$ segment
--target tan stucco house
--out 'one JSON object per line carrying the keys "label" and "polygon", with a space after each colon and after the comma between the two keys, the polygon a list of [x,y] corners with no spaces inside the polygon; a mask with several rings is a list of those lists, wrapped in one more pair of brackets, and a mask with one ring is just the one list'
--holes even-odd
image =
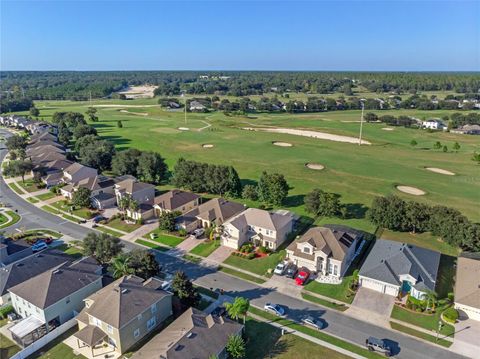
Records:
{"label": "tan stucco house", "polygon": [[467,315],[469,319],[480,321],[480,253],[464,253],[457,259],[457,267],[455,283],[455,308],[463,314]]}
{"label": "tan stucco house", "polygon": [[165,212],[179,212],[183,214],[192,210],[198,206],[200,201],[200,196],[194,193],[180,190],[174,189],[155,197],[154,202],[154,207],[155,215],[158,216]]}
{"label": "tan stucco house", "polygon": [[223,223],[223,232],[221,236],[221,244],[238,250],[245,242],[252,242],[256,245],[264,246],[272,250],[276,250],[287,238],[288,234],[293,231],[294,217],[292,213],[288,211],[283,211],[271,212],[254,208],[249,208]]}
{"label": "tan stucco house", "polygon": [[361,236],[357,231],[343,227],[333,226],[326,226],[324,227],[312,227],[303,235],[290,244],[286,249],[287,255],[287,259],[295,264],[299,267],[305,267],[313,272],[317,272],[322,275],[327,275],[342,278],[354,258],[357,245],[361,240]]}
{"label": "tan stucco house", "polygon": [[172,315],[172,294],[162,289],[163,282],[155,278],[145,279],[133,275],[124,276],[85,299],[85,308],[77,317],[79,331],[74,334],[79,348],[89,347],[93,355],[95,355],[95,349],[105,344],[110,346],[115,351],[120,354],[125,352],[145,336],[150,333]]}

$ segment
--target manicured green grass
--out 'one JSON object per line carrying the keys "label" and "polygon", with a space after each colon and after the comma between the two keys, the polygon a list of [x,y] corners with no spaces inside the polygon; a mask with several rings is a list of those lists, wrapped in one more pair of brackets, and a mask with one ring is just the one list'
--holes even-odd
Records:
{"label": "manicured green grass", "polygon": [[233,255],[231,255],[223,262],[226,264],[237,267],[244,270],[252,272],[259,275],[267,275],[268,270],[271,269],[273,270],[277,264],[285,258],[286,254],[286,250],[282,250],[272,253],[265,257],[252,259],[248,259]]}
{"label": "manicured green grass", "polygon": [[30,197],[26,199],[31,203],[38,203],[39,201],[40,200],[35,197]]}
{"label": "manicured green grass", "polygon": [[21,186],[23,188],[28,192],[30,193],[34,192],[39,191],[45,188],[44,186],[38,186],[37,183],[34,182],[33,179],[28,179],[23,182],[22,181],[18,181],[17,184]]}
{"label": "manicured green grass", "polygon": [[78,220],[77,218],[67,214],[63,214],[62,217],[70,221],[77,223],[79,222],[79,218]]}
{"label": "manicured green grass", "polygon": [[51,192],[46,192],[48,193],[41,194],[37,196],[36,196],[39,200],[43,201],[48,200],[57,196],[55,193]]}
{"label": "manicured green grass", "polygon": [[9,222],[4,222],[4,223],[0,225],[0,229],[3,228],[5,228],[15,224],[20,221],[21,217],[16,212],[9,210],[4,212],[11,217],[11,221]]}
{"label": "manicured green grass", "polygon": [[271,322],[275,322],[285,326],[287,330],[290,328],[311,336],[322,340],[336,346],[360,355],[366,358],[383,358],[383,356],[373,352],[371,352],[364,348],[335,337],[331,336],[324,332],[313,329],[294,322],[290,320],[281,318],[266,312],[260,309],[250,306],[249,312],[255,315],[260,316],[266,319]]}
{"label": "manicured green grass", "polygon": [[93,211],[87,208],[80,208],[72,211],[72,215],[73,214],[77,216],[88,220],[89,219],[90,219],[97,215],[98,213],[97,211]]}
{"label": "manicured green grass", "polygon": [[113,236],[116,237],[121,237],[123,234],[112,229],[106,227],[100,226],[96,226],[95,229]]}
{"label": "manicured green grass", "polygon": [[21,194],[25,194],[24,193],[19,186],[15,183],[10,183],[8,184],[12,190],[18,194],[23,195]]}
{"label": "manicured green grass", "polygon": [[46,211],[52,214],[56,215],[60,215],[61,213],[61,212],[57,210],[58,209],[52,207],[49,205],[45,205],[41,207],[41,209]]}
{"label": "manicured green grass", "polygon": [[451,256],[457,256],[459,253],[459,249],[452,246],[445,242],[439,237],[433,236],[430,232],[422,233],[418,233],[414,234],[407,232],[397,232],[388,230],[384,230],[380,238],[390,240],[406,243],[433,250],[438,251],[444,254]]}
{"label": "manicured green grass", "polygon": [[411,335],[440,345],[448,348],[449,347],[453,344],[452,342],[442,339],[439,338],[437,342],[436,337],[437,336],[430,335],[399,324],[394,322],[390,322],[391,328]]}
{"label": "manicured green grass", "polygon": [[82,249],[65,243],[61,245],[54,248],[61,251],[62,251],[67,254],[73,256],[71,257],[80,258],[83,256],[83,252]]}
{"label": "manicured green grass", "polygon": [[55,208],[62,211],[69,212],[74,215],[88,220],[95,216],[98,212],[96,210],[92,210],[88,208],[81,208],[75,209],[71,211],[72,207],[71,203],[67,200],[61,200],[50,204],[50,205]]}
{"label": "manicured green grass", "polygon": [[180,237],[164,234],[158,234],[156,238],[152,239],[148,238],[149,239],[156,242],[172,247],[176,247],[179,244],[185,240],[185,237]]}
{"label": "manicured green grass", "polygon": [[181,257],[186,260],[197,264],[201,262],[203,260],[200,258],[192,255],[186,254]]}
{"label": "manicured green grass", "polygon": [[13,342],[6,337],[4,335],[0,334],[0,358],[4,359],[8,359],[21,350],[22,349]]}
{"label": "manicured green grass", "polygon": [[62,234],[52,230],[41,228],[43,229],[34,229],[25,231],[25,234],[42,235],[46,235],[50,236],[54,238],[58,238],[62,237]]}
{"label": "manicured green grass", "polygon": [[60,359],[87,359],[82,355],[75,355],[72,348],[63,343],[63,340],[74,334],[77,330],[76,326],[58,337],[36,352],[29,356],[30,359]]}
{"label": "manicured green grass", "polygon": [[129,233],[141,227],[141,225],[139,224],[131,224],[127,223],[120,218],[115,218],[107,223],[106,225],[115,229]]}
{"label": "manicured green grass", "polygon": [[[358,137],[359,126],[360,110],[299,114],[281,113],[277,114],[257,113],[250,116],[226,116],[220,112],[188,114],[188,126],[193,131],[179,131],[178,127],[184,126],[184,113],[169,112],[157,107],[135,108],[135,111],[147,112],[148,116],[137,116],[119,111],[126,103],[114,100],[98,100],[92,106],[117,103],[118,107],[97,107],[100,122],[94,124],[100,136],[114,142],[118,149],[133,148],[156,151],[162,154],[171,168],[179,157],[212,163],[233,165],[243,180],[258,180],[263,170],[282,172],[292,188],[284,206],[300,214],[305,214],[301,197],[316,187],[342,195],[342,202],[355,207],[359,205],[369,206],[374,196],[394,193],[404,198],[431,204],[445,204],[457,208],[474,221],[480,220],[478,205],[479,182],[468,180],[476,177],[477,167],[471,160],[472,151],[478,150],[478,139],[474,136],[465,136],[456,134],[395,127],[393,131],[383,131],[384,124],[364,123],[364,138],[374,144],[364,146],[292,135],[241,130],[245,127],[266,126],[315,130],[329,133]],[[47,106],[42,112],[42,119],[49,121],[55,111],[77,111],[83,113],[90,104],[86,102],[58,101],[37,101],[40,107]],[[458,111],[389,110],[385,111],[372,111],[379,115],[426,117],[441,117]],[[400,183],[420,188],[428,193],[424,196],[413,196],[396,191],[395,185]],[[459,153],[436,151],[431,148],[437,140],[451,148],[454,142],[459,142],[461,146]],[[457,176],[448,176],[424,170],[428,166],[441,168],[455,172]],[[361,217],[344,221],[366,230],[369,223]],[[321,171],[310,170],[304,166],[308,162],[319,162],[326,167]],[[272,145],[272,141],[283,141],[292,143],[294,147],[284,148]],[[151,100],[131,100],[128,104],[145,105],[155,103]],[[213,126],[200,132],[194,130],[205,126],[204,120]],[[206,142],[215,146],[207,150],[201,147]],[[409,145],[413,138],[419,143],[415,148]],[[122,120],[123,128],[116,128],[117,120]]]}
{"label": "manicured green grass", "polygon": [[219,266],[219,271],[238,277],[245,280],[253,282],[259,284],[265,283],[265,280],[262,279],[245,273],[228,268]]}
{"label": "manicured green grass", "polygon": [[190,253],[198,255],[203,257],[207,257],[220,246],[220,240],[214,240],[212,241],[208,240],[204,242],[199,244],[190,251]]}
{"label": "manicured green grass", "polygon": [[159,246],[145,240],[139,239],[138,239],[134,242],[148,247],[150,247],[149,248],[164,252],[169,250],[169,248],[163,246]]}
{"label": "manicured green grass", "polygon": [[304,293],[302,293],[302,298],[311,302],[330,308],[341,311],[345,311],[349,308],[345,305],[342,305],[332,302],[323,299]]}
{"label": "manicured green grass", "polygon": [[1,212],[0,215],[0,225],[2,225],[8,222],[9,219],[4,215]]}
{"label": "manicured green grass", "polygon": [[246,342],[246,358],[253,359],[273,358],[282,359],[314,358],[347,359],[349,357],[292,334],[287,334],[282,336],[281,329],[275,327],[267,323],[259,321],[249,317],[246,322],[245,332]]}
{"label": "manicured green grass", "polygon": [[350,282],[351,284],[352,277],[344,277],[342,283],[337,285],[331,284],[320,283],[316,281],[312,281],[305,286],[305,290],[309,291],[340,301],[347,303],[352,303],[355,296],[351,292],[349,288]]}
{"label": "manicured green grass", "polygon": [[[397,305],[394,305],[391,315],[392,318],[406,322],[428,330],[437,331],[441,313],[445,308],[437,308],[436,313],[431,315],[418,313],[407,309],[402,308]],[[440,332],[442,334],[446,336],[453,336],[455,332],[455,327],[452,325],[444,323]]]}

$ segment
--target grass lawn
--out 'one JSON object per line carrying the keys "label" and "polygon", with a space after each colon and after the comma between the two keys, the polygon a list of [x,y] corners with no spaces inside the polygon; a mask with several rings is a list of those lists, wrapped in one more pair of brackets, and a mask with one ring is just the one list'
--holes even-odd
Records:
{"label": "grass lawn", "polygon": [[430,232],[413,234],[408,232],[397,232],[384,229],[381,238],[383,239],[392,240],[414,245],[425,248],[440,252],[447,255],[452,256],[458,256],[459,252],[459,249],[452,246],[442,240],[438,237],[432,235]]}
{"label": "grass lawn", "polygon": [[37,203],[40,201],[35,197],[30,197],[26,199],[31,203]]}
{"label": "grass lawn", "polygon": [[192,255],[186,254],[181,257],[186,260],[197,264],[201,262],[203,260],[200,258]]}
{"label": "grass lawn", "polygon": [[366,358],[383,358],[385,357],[376,353],[368,351],[368,350],[360,346],[350,343],[338,338],[329,335],[324,332],[313,329],[294,322],[290,320],[281,318],[272,314],[266,312],[260,309],[250,306],[249,312],[255,315],[260,316],[272,322],[278,323],[288,328],[293,329],[308,335],[322,340],[336,346],[347,350],[360,355]]}
{"label": "grass lawn", "polygon": [[330,308],[341,311],[344,311],[348,309],[348,307],[344,305],[340,305],[336,303],[332,302],[304,293],[302,293],[302,298],[311,302]]}
{"label": "grass lawn", "polygon": [[134,242],[148,247],[150,247],[149,248],[164,252],[169,250],[169,248],[163,246],[159,246],[145,240],[139,239],[138,239]]}
{"label": "grass lawn", "polygon": [[63,340],[74,334],[78,328],[74,327],[61,335],[36,352],[29,356],[29,359],[34,359],[38,358],[45,359],[87,359],[82,355],[75,355],[73,351],[70,347],[63,343]]}
{"label": "grass lawn", "polygon": [[[250,116],[227,116],[221,112],[188,113],[188,126],[192,131],[178,131],[184,123],[184,113],[166,111],[158,107],[140,107],[128,110],[149,113],[146,117],[118,111],[124,108],[125,102],[113,100],[96,100],[90,106],[115,103],[119,107],[97,107],[100,122],[92,123],[100,136],[113,142],[118,150],[133,148],[160,152],[171,169],[180,156],[198,161],[234,166],[243,182],[258,180],[263,170],[273,172],[280,168],[291,188],[285,207],[301,215],[306,214],[303,203],[303,196],[316,187],[342,195],[342,202],[353,207],[369,206],[375,196],[393,194],[425,203],[441,205],[446,204],[458,209],[474,222],[479,221],[478,198],[480,191],[480,182],[467,180],[477,177],[477,167],[471,160],[472,153],[478,149],[478,139],[474,136],[467,136],[445,132],[430,132],[418,129],[397,127],[392,131],[384,131],[385,124],[375,123],[364,123],[364,138],[373,144],[361,146],[288,134],[241,130],[245,127],[262,126],[315,130],[327,133],[358,137],[360,112],[356,110],[315,113],[256,113]],[[74,111],[83,113],[90,104],[84,101],[35,101],[42,110],[42,120],[50,121],[55,111]],[[379,115],[426,117],[443,117],[459,110],[428,111],[399,109],[393,110],[370,111]],[[410,185],[426,191],[426,195],[417,197],[400,192],[395,188],[396,184]],[[448,176],[428,171],[424,167],[435,167],[455,172],[457,176]],[[358,228],[367,228],[368,221],[360,216],[354,220],[345,220],[344,224],[356,222]],[[320,162],[325,168],[321,171],[311,170],[304,165],[309,162]],[[148,100],[128,100],[129,105],[135,104],[140,106],[154,103],[155,99]],[[449,147],[447,152],[433,150],[433,145],[437,141]],[[280,147],[272,145],[273,140],[293,143],[292,147]],[[457,141],[461,146],[459,153],[451,152],[452,146]],[[212,125],[209,129],[200,132],[194,130],[205,126],[204,121]],[[201,146],[206,143],[213,144],[213,148],[206,150]],[[414,148],[409,144],[413,138],[419,144]],[[122,128],[116,127],[119,120],[124,124]]]}
{"label": "grass lawn", "polygon": [[147,238],[149,239],[156,242],[172,247],[176,247],[179,244],[185,240],[185,237],[180,237],[159,233],[161,234],[157,234],[157,237],[153,239]]}
{"label": "grass lawn", "polygon": [[1,213],[0,214],[0,225],[7,223],[8,219],[6,216]]}
{"label": "grass lawn", "polygon": [[14,224],[20,221],[21,217],[16,212],[8,210],[4,212],[12,218],[13,219],[9,222],[5,222],[2,224],[0,224],[0,229],[3,228],[5,228]]}
{"label": "grass lawn", "polygon": [[190,251],[190,253],[198,255],[203,257],[207,257],[220,246],[220,240],[214,240],[212,241],[208,240],[204,242],[199,244]]}
{"label": "grass lawn", "polygon": [[406,327],[394,322],[390,322],[391,328],[423,339],[432,342],[432,343],[436,343],[445,347],[450,347],[453,343],[449,341],[439,338],[437,342],[436,340],[436,336],[427,334],[413,329],[408,327]]}
{"label": "grass lawn", "polygon": [[79,222],[79,218],[78,220],[77,218],[67,214],[63,214],[62,217],[70,221],[77,223]]}
{"label": "grass lawn", "polygon": [[17,184],[23,188],[29,193],[39,191],[45,188],[44,186],[42,187],[43,186],[38,187],[36,183],[32,180],[34,179],[28,179],[23,182],[22,181],[18,181]]}
{"label": "grass lawn", "polygon": [[48,193],[41,194],[37,196],[36,197],[40,200],[44,201],[55,197],[58,196],[55,193],[51,192],[46,192]]}
{"label": "grass lawn", "polygon": [[96,230],[103,232],[115,237],[121,237],[123,234],[112,229],[106,227],[100,226],[95,227]]}
{"label": "grass lawn", "polygon": [[28,230],[23,233],[28,234],[41,235],[41,234],[50,236],[54,238],[59,238],[63,235],[55,231],[48,229],[34,229],[32,230]]}
{"label": "grass lawn", "polygon": [[[87,208],[77,208],[79,209],[75,209],[70,213],[72,214],[87,220],[93,217],[98,213],[96,210],[92,210]],[[72,206],[68,200],[61,200],[50,204],[50,205],[55,208],[66,212],[70,212]]]}
{"label": "grass lawn", "polygon": [[6,337],[4,335],[0,334],[0,358],[4,359],[8,359],[21,350],[22,349],[13,342]]}
{"label": "grass lawn", "polygon": [[252,272],[259,275],[268,275],[267,271],[270,269],[274,269],[277,264],[285,258],[286,254],[286,250],[282,250],[272,253],[268,256],[260,258],[250,259],[243,258],[238,256],[231,255],[223,262],[226,264],[237,267],[244,270]]}
{"label": "grass lawn", "polygon": [[15,183],[10,183],[8,184],[12,190],[18,194],[23,195],[21,194],[25,194],[24,193],[20,187]]}
{"label": "grass lawn", "polygon": [[245,280],[260,284],[265,283],[265,280],[262,279],[245,273],[228,268],[219,266],[219,271],[238,277]]}
{"label": "grass lawn", "polygon": [[[391,315],[391,317],[417,326],[426,329],[436,332],[438,328],[438,322],[439,322],[441,313],[446,307],[441,308],[437,308],[436,313],[431,315],[414,312],[407,309],[402,308],[396,305],[394,305]],[[442,334],[446,336],[453,336],[456,328],[452,325],[444,323],[440,332]]]}
{"label": "grass lawn", "polygon": [[62,214],[60,211],[55,208],[50,206],[51,205],[45,205],[41,207],[41,209],[46,211],[50,213],[55,215],[59,215]]}
{"label": "grass lawn", "polygon": [[82,249],[65,243],[61,245],[54,248],[61,251],[62,251],[67,254],[73,256],[71,257],[80,258],[83,256],[83,252]]}
{"label": "grass lawn", "polygon": [[130,233],[131,232],[141,227],[141,225],[139,224],[129,224],[124,221],[120,218],[115,218],[107,223],[106,225],[115,229]]}
{"label": "grass lawn", "polygon": [[311,342],[307,340],[291,334],[281,335],[281,330],[267,323],[258,321],[250,317],[247,318],[245,331],[246,339],[246,357],[250,359],[274,358],[281,359],[314,358],[345,359],[349,357],[332,350]]}
{"label": "grass lawn", "polygon": [[456,262],[457,258],[455,257],[442,254],[440,259],[439,268],[437,275],[437,279],[435,291],[437,294],[439,299],[446,298],[448,297],[448,293],[450,293],[454,291],[453,285],[456,272]]}

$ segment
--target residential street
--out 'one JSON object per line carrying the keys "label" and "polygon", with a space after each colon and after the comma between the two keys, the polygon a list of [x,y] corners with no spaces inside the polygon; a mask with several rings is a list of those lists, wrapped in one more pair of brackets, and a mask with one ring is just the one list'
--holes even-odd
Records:
{"label": "residential street", "polygon": [[[267,302],[277,303],[287,307],[287,318],[297,320],[306,315],[323,318],[327,322],[327,326],[324,331],[352,342],[363,345],[368,335],[388,340],[393,347],[397,358],[437,358],[454,359],[463,357],[448,350],[415,339],[387,329],[370,324],[348,316],[343,313],[324,309],[314,304],[303,301],[278,292],[276,290],[259,286],[228,275],[211,268],[192,263],[164,253],[156,252],[157,258],[165,270],[173,272],[177,270],[183,270],[198,284],[212,289],[221,288],[231,296],[242,296],[250,299],[253,305],[261,307]],[[23,217],[16,225],[7,228],[9,232],[16,228],[23,227],[27,229],[34,228],[48,228],[78,239],[83,238],[91,229],[73,223],[41,210],[23,199],[7,187],[2,177],[0,181],[0,202],[7,203]],[[127,249],[138,246],[130,242],[124,241]],[[0,136],[7,137],[9,132],[0,129]],[[3,149],[0,152],[0,162],[4,157],[7,151]]]}

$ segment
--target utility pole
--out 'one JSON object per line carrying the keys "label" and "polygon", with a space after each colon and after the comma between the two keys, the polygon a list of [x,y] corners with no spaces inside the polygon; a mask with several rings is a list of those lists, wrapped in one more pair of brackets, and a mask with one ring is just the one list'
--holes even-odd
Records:
{"label": "utility pole", "polygon": [[184,92],[183,94],[182,92],[182,96],[183,96],[185,101],[184,102],[184,120],[186,126],[187,124],[187,99]]}
{"label": "utility pole", "polygon": [[364,115],[364,104],[365,103],[361,102],[362,109],[361,116],[360,130],[359,137],[359,146],[361,146],[362,140],[363,125]]}
{"label": "utility pole", "polygon": [[89,99],[90,107],[92,107],[92,95],[90,90],[89,92]]}

